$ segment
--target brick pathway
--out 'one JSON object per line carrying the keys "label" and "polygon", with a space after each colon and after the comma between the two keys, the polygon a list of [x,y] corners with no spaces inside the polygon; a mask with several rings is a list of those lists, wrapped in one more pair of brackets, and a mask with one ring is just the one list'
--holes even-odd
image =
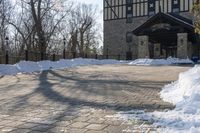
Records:
{"label": "brick pathway", "polygon": [[173,106],[162,101],[159,96],[160,89],[165,84],[177,79],[179,73],[188,70],[190,67],[177,67],[173,66],[151,67],[119,65],[105,65],[101,66],[79,67],[71,69],[52,71],[45,71],[40,74],[36,73],[32,74],[20,74],[16,76],[8,76],[0,77],[0,132],[23,133],[29,133],[27,132],[38,133],[42,132],[51,133],[63,132],[72,133],[113,133],[132,132],[127,129],[139,127],[139,123],[129,123],[119,120],[113,120],[105,116],[114,114],[119,111],[135,109],[146,109],[151,111],[156,110],[173,108]]}

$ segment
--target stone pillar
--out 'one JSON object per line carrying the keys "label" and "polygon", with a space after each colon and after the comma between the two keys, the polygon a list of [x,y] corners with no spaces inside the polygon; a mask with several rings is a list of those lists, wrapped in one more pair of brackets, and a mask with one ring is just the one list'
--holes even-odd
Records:
{"label": "stone pillar", "polygon": [[188,54],[188,34],[186,33],[177,33],[177,57],[183,59],[187,58]]}
{"label": "stone pillar", "polygon": [[138,36],[138,58],[149,58],[149,47],[148,44],[149,46],[149,41],[147,40],[149,40],[148,36]]}
{"label": "stone pillar", "polygon": [[160,58],[161,46],[161,44],[159,43],[155,43],[154,46],[154,57],[156,58]]}

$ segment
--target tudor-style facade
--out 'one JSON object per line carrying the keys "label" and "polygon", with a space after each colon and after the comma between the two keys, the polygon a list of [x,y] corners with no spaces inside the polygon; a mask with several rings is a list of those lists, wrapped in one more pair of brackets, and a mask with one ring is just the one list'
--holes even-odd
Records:
{"label": "tudor-style facade", "polygon": [[108,58],[134,59],[139,58],[166,58],[170,56],[175,57],[181,58],[185,58],[195,56],[199,56],[199,51],[198,36],[194,33],[193,18],[191,11],[193,4],[196,0],[104,0],[104,55],[108,56]]}

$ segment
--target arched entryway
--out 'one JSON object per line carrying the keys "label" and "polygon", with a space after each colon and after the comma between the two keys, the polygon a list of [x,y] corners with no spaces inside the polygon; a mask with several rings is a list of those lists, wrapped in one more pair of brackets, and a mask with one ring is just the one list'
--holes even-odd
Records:
{"label": "arched entryway", "polygon": [[177,33],[173,31],[166,29],[157,29],[149,34],[149,44],[150,58],[166,58],[170,56],[173,57],[177,57]]}
{"label": "arched entryway", "polygon": [[146,22],[139,27],[134,30],[133,32],[137,37],[138,35],[138,58],[165,58],[170,57],[187,58],[188,54],[192,51],[189,51],[189,47],[193,47],[190,45],[196,41],[195,38],[194,27],[191,20],[189,20],[183,17],[176,14],[165,14],[160,12],[147,20]]}

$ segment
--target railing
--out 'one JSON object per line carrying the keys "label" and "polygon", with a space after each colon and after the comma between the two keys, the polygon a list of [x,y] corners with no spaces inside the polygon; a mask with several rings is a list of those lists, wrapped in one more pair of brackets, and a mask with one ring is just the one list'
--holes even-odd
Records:
{"label": "railing", "polygon": [[0,54],[0,64],[15,64],[21,61],[33,61],[35,62],[45,60],[57,61],[61,59],[65,59],[82,58],[99,59],[108,59],[125,60],[129,60],[136,59],[136,56],[131,54],[130,55],[118,54],[111,54],[107,52],[105,55],[93,54],[84,54],[82,57],[79,53],[73,52],[67,52],[60,54],[55,54],[57,53],[50,54],[26,50],[21,53],[17,55],[12,53],[6,52],[4,54]]}
{"label": "railing", "polygon": [[16,54],[12,54],[8,52],[3,53],[5,54],[0,54],[0,64],[14,64],[19,62],[23,60],[24,61],[36,61],[34,62],[45,60],[57,61],[61,59],[65,59],[82,58],[86,58],[99,59],[103,59],[107,58],[102,55],[94,54],[85,54],[84,56],[80,56],[80,54],[79,53],[71,52],[65,52],[65,54],[54,54],[56,53],[51,54],[47,54],[38,52],[28,51],[27,50],[17,55]]}

